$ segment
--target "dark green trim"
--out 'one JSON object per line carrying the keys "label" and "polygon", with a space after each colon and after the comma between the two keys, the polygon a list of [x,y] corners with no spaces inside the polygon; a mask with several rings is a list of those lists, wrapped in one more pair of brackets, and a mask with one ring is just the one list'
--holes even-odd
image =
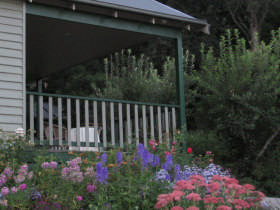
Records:
{"label": "dark green trim", "polygon": [[149,103],[132,101],[120,100],[109,99],[101,98],[82,97],[80,96],[62,95],[54,94],[43,93],[26,91],[26,94],[29,95],[45,96],[50,97],[56,97],[67,98],[84,100],[95,101],[119,103],[128,104],[142,105],[153,106],[169,107],[174,108],[178,108],[181,106],[177,105],[163,104]]}
{"label": "dark green trim", "polygon": [[110,17],[93,14],[88,14],[80,12],[51,7],[30,3],[26,7],[26,13],[28,14],[54,18],[62,20],[75,22],[93,25],[103,27],[134,32],[142,33],[152,35],[165,37],[172,38],[176,38],[180,30],[172,28],[167,27],[163,27],[158,25],[136,22]]}
{"label": "dark green trim", "polygon": [[180,33],[177,38],[176,41],[176,74],[177,96],[178,100],[180,109],[180,127],[182,128],[186,128],[187,124],[186,126],[185,106],[184,85],[184,78],[183,59],[183,53],[182,38],[182,34]]}

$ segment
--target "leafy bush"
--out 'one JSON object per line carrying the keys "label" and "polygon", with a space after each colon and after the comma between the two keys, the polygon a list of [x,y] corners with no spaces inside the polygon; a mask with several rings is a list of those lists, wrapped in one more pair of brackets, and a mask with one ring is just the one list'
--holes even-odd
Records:
{"label": "leafy bush", "polygon": [[[280,59],[280,29],[272,33],[272,39],[268,44],[262,43],[252,51],[246,48],[245,40],[240,38],[236,30],[233,34],[228,30],[226,36],[221,38],[219,52],[214,52],[211,48],[207,51],[202,47],[202,61],[201,70],[190,73],[186,76],[193,84],[193,88],[190,90],[195,100],[192,104],[193,108],[192,116],[198,128],[208,131],[212,130],[217,133],[218,139],[223,139],[217,144],[226,149],[220,150],[217,154],[222,151],[226,154],[225,160],[230,167],[241,177],[249,176],[254,177],[254,170],[261,163],[256,161],[257,156],[270,137],[276,139],[279,135],[280,116],[279,101],[280,90],[279,85],[280,73],[279,69]],[[268,157],[267,151],[273,152],[276,147],[266,147],[268,148],[258,161],[265,163]],[[267,170],[263,168],[261,173],[263,178],[266,177],[263,172]],[[208,143],[202,140],[202,145]]]}

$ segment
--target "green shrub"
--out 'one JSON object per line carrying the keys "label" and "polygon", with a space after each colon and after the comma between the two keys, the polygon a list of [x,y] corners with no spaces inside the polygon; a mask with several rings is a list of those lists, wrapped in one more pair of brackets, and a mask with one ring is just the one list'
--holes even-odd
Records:
{"label": "green shrub", "polygon": [[[275,151],[275,147],[268,147],[259,163],[257,163],[256,158],[268,139],[273,135],[280,125],[280,90],[279,86],[280,76],[279,66],[280,62],[280,29],[272,33],[272,39],[268,44],[262,43],[258,46],[253,51],[246,48],[245,40],[240,38],[237,31],[231,32],[227,31],[226,36],[221,37],[220,46],[220,50],[214,53],[213,49],[205,50],[202,46],[202,59],[201,70],[188,74],[187,78],[193,82],[193,88],[189,90],[196,100],[190,105],[194,106],[192,115],[197,127],[204,130],[216,130],[218,138],[226,143],[221,145],[225,146],[224,150],[216,150],[221,153],[223,151],[227,157],[221,156],[240,177],[254,177],[254,168],[267,162],[266,157],[272,160],[272,158],[266,155]],[[258,180],[268,181],[268,176],[260,173]],[[201,146],[208,143],[200,139],[199,143]],[[190,141],[194,141],[190,135]]]}

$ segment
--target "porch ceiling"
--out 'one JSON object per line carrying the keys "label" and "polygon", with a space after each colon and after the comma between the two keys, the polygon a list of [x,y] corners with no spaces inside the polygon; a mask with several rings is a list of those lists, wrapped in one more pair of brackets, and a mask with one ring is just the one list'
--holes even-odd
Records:
{"label": "porch ceiling", "polygon": [[145,34],[100,27],[91,25],[72,22],[33,15],[27,15],[27,79],[30,80],[38,79],[47,76],[53,72],[63,70],[76,64],[84,62],[93,58],[102,57],[122,48],[127,48],[138,44],[146,40],[155,37],[150,35]]}

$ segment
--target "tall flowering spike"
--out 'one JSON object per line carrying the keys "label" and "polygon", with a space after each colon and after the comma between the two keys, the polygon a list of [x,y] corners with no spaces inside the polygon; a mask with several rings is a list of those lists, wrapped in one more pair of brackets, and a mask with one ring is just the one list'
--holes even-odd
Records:
{"label": "tall flowering spike", "polygon": [[137,159],[143,158],[142,157],[145,149],[143,144],[139,144],[137,148]]}
{"label": "tall flowering spike", "polygon": [[155,155],[153,161],[151,165],[153,166],[151,167],[155,167],[160,165],[160,159],[158,155]]}
{"label": "tall flowering spike", "polygon": [[178,181],[182,179],[181,173],[181,169],[179,164],[176,164],[174,169],[175,175],[175,180]]}
{"label": "tall flowering spike", "polygon": [[101,156],[101,162],[104,166],[106,164],[107,160],[107,154],[105,153],[104,152]]}
{"label": "tall flowering spike", "polygon": [[117,164],[121,164],[123,161],[122,152],[118,151],[120,152],[117,152],[116,156]]}
{"label": "tall flowering spike", "polygon": [[163,165],[162,163],[162,168],[166,170],[171,170],[173,164],[172,155],[170,154],[166,156],[166,161]]}
{"label": "tall flowering spike", "polygon": [[154,155],[155,156],[153,153],[149,153],[149,163],[152,163],[154,159]]}
{"label": "tall flowering spike", "polygon": [[101,184],[106,183],[108,182],[106,181],[108,178],[108,169],[107,167],[103,167],[101,163],[97,163],[96,166],[96,180],[100,182]]}
{"label": "tall flowering spike", "polygon": [[144,168],[149,166],[148,165],[150,162],[150,154],[148,150],[149,149],[145,149],[142,156],[142,165]]}

